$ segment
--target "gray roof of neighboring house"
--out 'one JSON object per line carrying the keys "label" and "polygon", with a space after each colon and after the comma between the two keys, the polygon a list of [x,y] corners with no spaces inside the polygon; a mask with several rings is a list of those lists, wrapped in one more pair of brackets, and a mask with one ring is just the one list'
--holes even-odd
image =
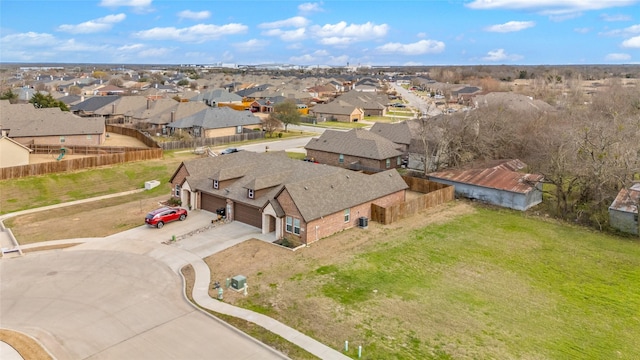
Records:
{"label": "gray roof of neighboring house", "polygon": [[74,112],[78,111],[89,112],[94,112],[106,106],[119,99],[121,97],[113,94],[108,96],[97,96],[91,97],[81,102],[71,106],[70,111]]}
{"label": "gray roof of neighboring house", "polygon": [[412,134],[409,125],[406,121],[396,123],[387,123],[377,122],[371,127],[370,132],[377,134],[395,143],[400,144],[409,145],[411,142]]}
{"label": "gray roof of neighboring house", "polygon": [[326,104],[318,104],[309,110],[316,114],[343,115],[348,115],[352,114],[357,107],[355,105],[345,102],[337,100],[331,102]]}
{"label": "gray roof of neighboring house", "polygon": [[221,107],[219,108],[209,108],[169,124],[166,126],[174,128],[191,128],[195,126],[199,126],[205,129],[215,129],[239,126],[257,125],[261,124],[260,118],[247,111],[240,111],[225,107]]}
{"label": "gray roof of neighboring house", "polygon": [[[283,213],[275,198],[284,188],[291,194],[304,219],[308,221],[409,188],[397,171],[392,170],[369,175],[336,167],[290,159],[285,152],[276,152],[256,153],[248,151],[242,151],[236,153],[187,161],[182,164],[188,172],[187,181],[192,188],[255,207],[262,208],[271,202],[276,210]],[[213,189],[213,178],[220,181],[224,179],[215,178],[227,170],[234,175],[230,178],[237,179],[227,188]],[[247,198],[247,189],[264,190],[259,197],[252,199]],[[179,167],[174,174],[178,173]]]}
{"label": "gray roof of neighboring house", "polygon": [[224,89],[214,89],[207,91],[203,92],[191,98],[190,101],[202,101],[206,100],[210,103],[217,103],[238,102],[242,102],[242,96],[238,95],[234,93],[231,93]]}
{"label": "gray roof of neighboring house", "polygon": [[386,94],[379,94],[371,92],[364,92],[352,90],[339,96],[335,99],[337,100],[352,104],[358,107],[365,109],[384,109],[389,99]]}
{"label": "gray roof of neighboring house", "polygon": [[[144,119],[151,124],[162,125],[172,123],[172,115],[174,122],[202,111],[211,108],[203,102],[177,102],[171,107],[165,108],[158,112],[156,112],[158,104],[147,113],[147,110],[140,114],[135,114],[134,117]],[[148,114],[148,117],[143,117]]]}
{"label": "gray roof of neighboring house", "polygon": [[620,190],[615,199],[612,203],[609,208],[611,210],[615,210],[625,212],[634,213],[638,213],[639,209],[638,207],[640,203],[640,183],[636,183],[629,187],[628,189],[624,188]]}
{"label": "gray roof of neighboring house", "polygon": [[93,134],[101,134],[105,132],[105,128],[104,119],[99,117],[93,118],[85,118],[79,117],[69,112],[64,112],[57,108],[44,108],[36,109],[30,104],[11,104],[4,100],[0,102],[0,128],[4,129],[9,131],[8,136],[13,138],[22,137],[55,136]]}
{"label": "gray roof of neighboring house", "polygon": [[102,115],[122,115],[131,116],[137,111],[146,107],[147,103],[147,97],[138,95],[134,96],[117,96],[115,101],[109,103],[102,107],[95,110],[93,114]]}
{"label": "gray roof of neighboring house", "polygon": [[391,141],[381,136],[364,129],[353,129],[346,132],[342,131],[327,130],[318,138],[311,139],[304,149],[348,155],[369,159],[382,160],[403,155],[403,152],[398,149],[398,145]]}

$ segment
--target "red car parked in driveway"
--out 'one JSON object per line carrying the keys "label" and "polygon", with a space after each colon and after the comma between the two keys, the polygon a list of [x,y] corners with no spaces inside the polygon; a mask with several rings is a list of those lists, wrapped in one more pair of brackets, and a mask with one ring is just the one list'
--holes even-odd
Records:
{"label": "red car parked in driveway", "polygon": [[178,220],[182,221],[186,219],[187,215],[187,210],[182,208],[163,207],[152,211],[147,214],[145,218],[145,223],[150,226],[161,228],[167,223],[173,221]]}

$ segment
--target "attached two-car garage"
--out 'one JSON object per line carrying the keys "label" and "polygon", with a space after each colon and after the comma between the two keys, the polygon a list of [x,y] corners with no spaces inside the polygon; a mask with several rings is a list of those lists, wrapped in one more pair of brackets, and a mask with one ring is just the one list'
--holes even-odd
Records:
{"label": "attached two-car garage", "polygon": [[[232,211],[234,212],[233,217],[234,221],[238,221],[258,228],[262,228],[262,215],[260,209],[245,204],[235,203]],[[226,198],[224,198],[202,192],[201,195],[201,209],[214,213],[215,213],[217,209],[226,208],[227,202]]]}

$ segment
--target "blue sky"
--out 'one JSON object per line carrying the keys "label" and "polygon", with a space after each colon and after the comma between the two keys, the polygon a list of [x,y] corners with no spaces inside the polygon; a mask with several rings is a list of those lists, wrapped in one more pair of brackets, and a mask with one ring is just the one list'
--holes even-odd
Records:
{"label": "blue sky", "polygon": [[108,63],[113,64],[213,64],[218,63],[251,65],[278,63],[339,66],[356,65],[479,65],[640,64],[640,0],[423,0],[403,1],[329,0],[308,2],[290,0],[268,1],[209,0],[205,1],[133,0],[84,0],[64,1],[0,0],[0,62]]}

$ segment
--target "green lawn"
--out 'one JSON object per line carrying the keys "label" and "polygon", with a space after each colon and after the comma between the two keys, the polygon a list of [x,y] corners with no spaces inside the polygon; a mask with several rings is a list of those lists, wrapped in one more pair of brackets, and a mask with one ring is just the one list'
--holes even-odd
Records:
{"label": "green lawn", "polygon": [[[373,245],[353,254],[348,262],[312,263],[307,271],[289,276],[290,283],[278,291],[280,295],[297,287],[311,289],[301,300],[286,299],[291,313],[280,314],[285,322],[300,324],[301,331],[316,335],[326,344],[341,344],[348,335],[354,346],[362,344],[367,359],[639,359],[640,353],[640,242],[606,235],[570,226],[528,218],[517,212],[479,208],[471,215],[461,216],[446,223],[411,231],[386,232],[383,239],[368,239]],[[333,319],[325,330],[312,325],[317,318]],[[324,313],[312,312],[309,304],[323,304]],[[247,299],[255,305],[264,301],[264,307],[276,299]],[[331,338],[335,333],[344,335],[343,339]]]}
{"label": "green lawn", "polygon": [[[143,188],[146,181],[157,180],[163,184],[167,182],[181,161],[195,157],[189,152],[165,152],[164,159],[149,161],[128,163],[107,167],[90,169],[67,173],[62,173],[0,181],[0,214],[4,214],[17,211],[114,193]],[[168,191],[167,186],[160,186],[150,191],[145,192],[146,196],[157,196]]]}

